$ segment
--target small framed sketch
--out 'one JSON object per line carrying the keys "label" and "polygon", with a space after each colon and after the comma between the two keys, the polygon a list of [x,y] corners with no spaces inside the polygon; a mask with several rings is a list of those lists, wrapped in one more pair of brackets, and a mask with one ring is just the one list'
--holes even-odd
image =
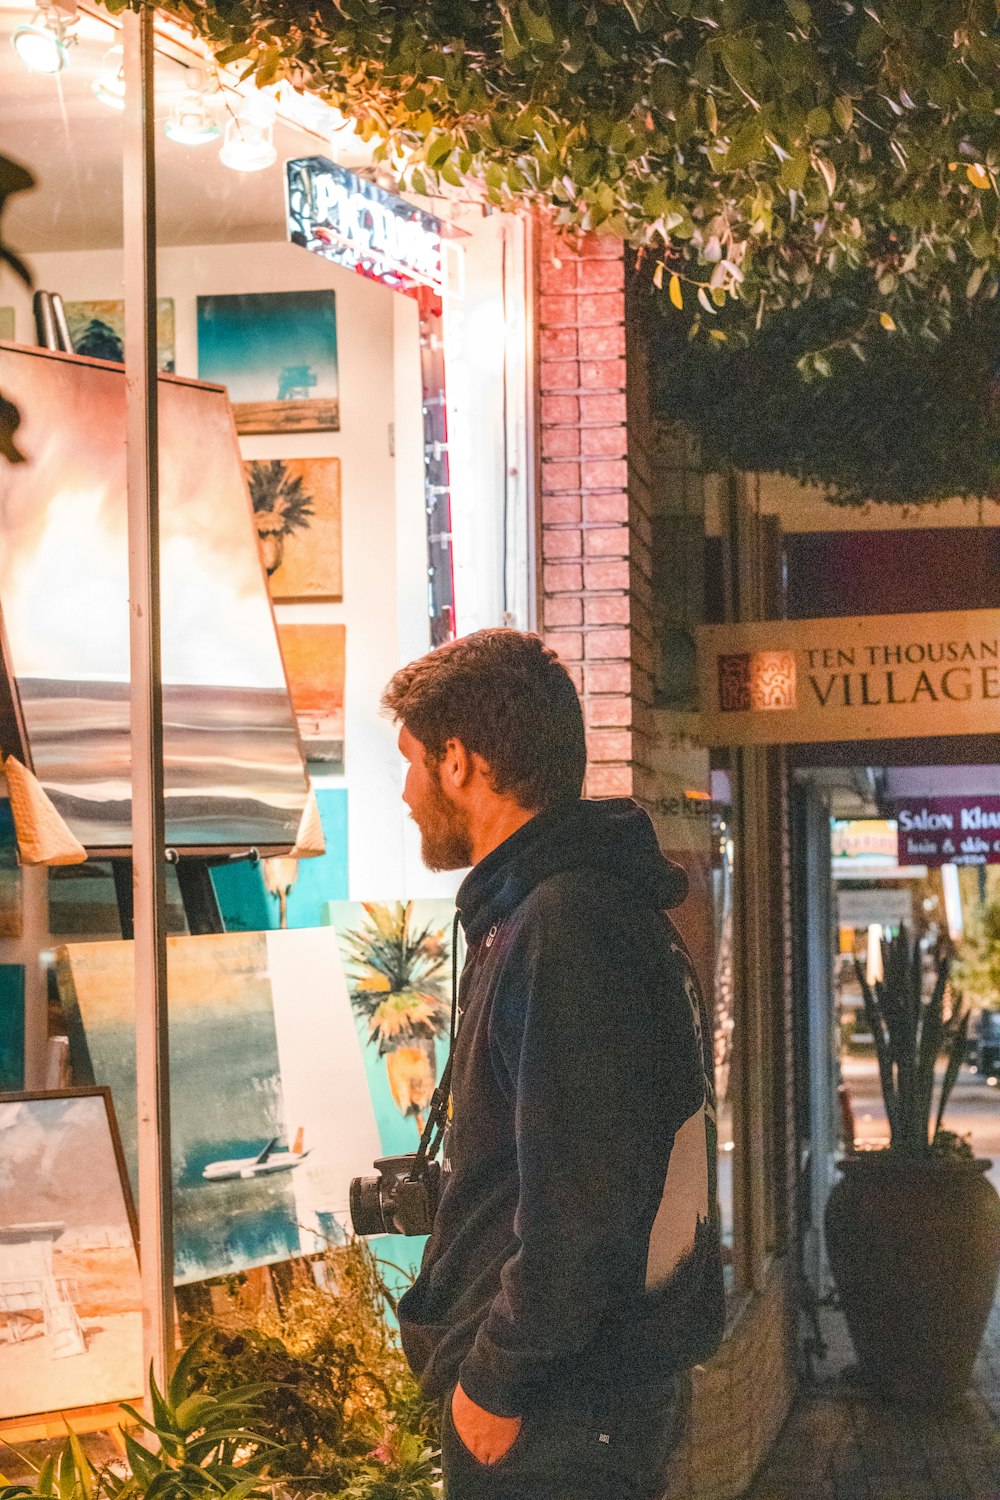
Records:
{"label": "small framed sketch", "polygon": [[274,601],[339,600],[343,592],[341,466],[338,458],[252,460],[245,465],[262,557]]}
{"label": "small framed sketch", "polygon": [[335,294],[329,290],[198,296],[197,305],[199,379],[228,387],[238,432],[246,434],[307,432],[339,429],[339,389]]}
{"label": "small framed sketch", "polygon": [[48,1093],[0,1093],[0,1430],[23,1424],[26,1419],[136,1399],[143,1389],[142,1312],[134,1214],[109,1089],[87,1088]]}

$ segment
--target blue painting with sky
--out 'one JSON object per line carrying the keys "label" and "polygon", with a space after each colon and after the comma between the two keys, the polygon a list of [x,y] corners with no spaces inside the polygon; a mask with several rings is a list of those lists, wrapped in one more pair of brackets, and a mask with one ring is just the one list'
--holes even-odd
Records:
{"label": "blue painting with sky", "polygon": [[246,433],[295,432],[339,429],[339,386],[335,294],[325,290],[199,296],[197,302],[199,379],[228,387],[238,431]]}

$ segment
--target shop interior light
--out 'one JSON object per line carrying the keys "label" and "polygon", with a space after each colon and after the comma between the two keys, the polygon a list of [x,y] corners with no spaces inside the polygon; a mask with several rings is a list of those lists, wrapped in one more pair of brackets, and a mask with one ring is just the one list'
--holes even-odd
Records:
{"label": "shop interior light", "polygon": [[164,128],[166,136],[171,140],[180,144],[193,145],[205,144],[219,137],[220,127],[209,111],[205,87],[192,87],[187,90],[174,106]]}
{"label": "shop interior light", "polygon": [[66,12],[43,0],[30,22],[16,28],[11,37],[11,44],[18,57],[29,71],[52,75],[57,74],[67,65],[68,49],[76,39],[72,29],[77,19],[73,11]]}
{"label": "shop interior light", "polygon": [[93,92],[99,101],[111,108],[123,111],[125,103],[124,51],[121,45],[115,45],[104,56],[98,78],[93,85]]}
{"label": "shop interior light", "polygon": [[252,102],[231,118],[226,125],[224,141],[219,153],[222,163],[233,170],[243,172],[253,172],[263,170],[273,165],[277,158],[277,152],[273,142],[274,119],[272,110],[268,110],[262,103]]}

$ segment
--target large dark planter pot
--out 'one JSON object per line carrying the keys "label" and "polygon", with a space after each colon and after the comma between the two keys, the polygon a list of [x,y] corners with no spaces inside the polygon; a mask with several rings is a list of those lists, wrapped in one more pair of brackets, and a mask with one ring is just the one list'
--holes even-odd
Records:
{"label": "large dark planter pot", "polygon": [[992,1305],[1000,1269],[1000,1197],[984,1175],[988,1162],[942,1158],[908,1159],[892,1151],[871,1151],[848,1157],[839,1164],[843,1175],[830,1194],[825,1219],[828,1254],[863,1379],[889,1399],[915,1404],[942,1405],[966,1390]]}

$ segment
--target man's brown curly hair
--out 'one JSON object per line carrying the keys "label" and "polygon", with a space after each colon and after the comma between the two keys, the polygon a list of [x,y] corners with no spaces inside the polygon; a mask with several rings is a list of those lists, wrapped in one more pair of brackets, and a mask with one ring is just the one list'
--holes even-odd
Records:
{"label": "man's brown curly hair", "polygon": [[513,797],[526,811],[541,812],[581,797],[586,762],[585,732],[580,702],[568,672],[538,636],[505,629],[487,629],[470,634],[433,651],[400,669],[392,678],[382,698],[382,709],[421,743],[431,763],[442,760],[448,741],[454,739],[487,762],[496,793]]}

